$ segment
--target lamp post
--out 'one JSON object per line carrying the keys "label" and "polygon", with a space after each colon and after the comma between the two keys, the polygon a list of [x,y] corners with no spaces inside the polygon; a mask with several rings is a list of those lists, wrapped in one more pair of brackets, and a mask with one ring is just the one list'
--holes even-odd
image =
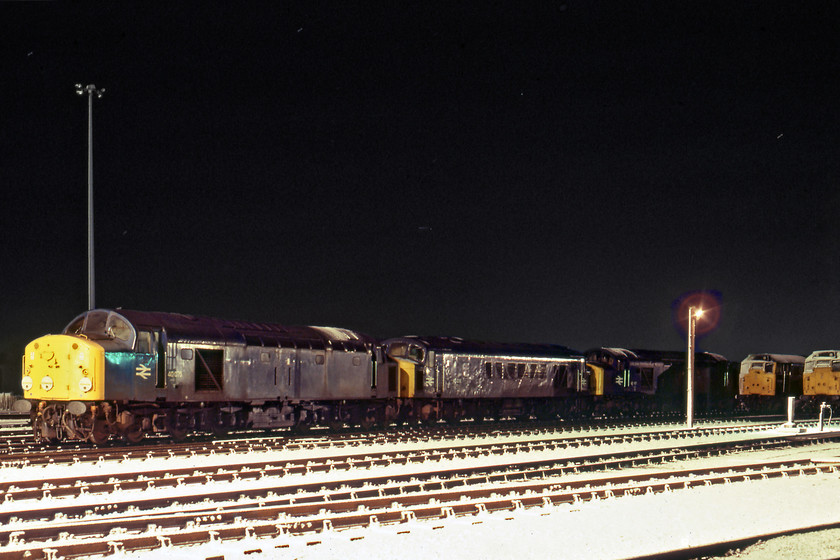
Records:
{"label": "lamp post", "polygon": [[92,119],[93,95],[100,99],[105,92],[105,88],[97,89],[93,83],[83,87],[82,84],[75,84],[76,92],[80,96],[87,93],[88,97],[88,309],[94,309],[95,305],[94,262],[93,239],[93,184],[92,165],[93,161],[92,152]]}
{"label": "lamp post", "polygon": [[687,428],[692,429],[693,427],[694,414],[693,407],[694,366],[695,362],[695,334],[697,317],[698,318],[704,314],[702,308],[698,308],[691,306],[689,307],[688,328],[688,342],[686,368],[687,398],[686,409],[686,418]]}

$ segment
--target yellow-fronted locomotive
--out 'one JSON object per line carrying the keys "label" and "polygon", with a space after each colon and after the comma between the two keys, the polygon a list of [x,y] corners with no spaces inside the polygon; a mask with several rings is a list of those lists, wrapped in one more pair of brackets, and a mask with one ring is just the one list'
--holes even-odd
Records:
{"label": "yellow-fronted locomotive", "polygon": [[805,360],[803,378],[803,395],[817,400],[821,398],[835,401],[840,395],[840,350],[819,350],[811,353]]}
{"label": "yellow-fronted locomotive", "polygon": [[783,412],[787,397],[791,396],[798,397],[802,394],[803,384],[803,370],[805,366],[805,358],[799,355],[777,354],[749,354],[741,363],[738,380],[739,406],[743,409],[754,412]]}
{"label": "yellow-fronted locomotive", "polygon": [[168,313],[96,309],[79,315],[58,335],[44,336],[27,345],[23,359],[22,385],[25,398],[14,405],[18,411],[30,411],[36,438],[46,440],[76,439],[100,443],[117,434],[134,443],[150,433],[162,432],[179,438],[194,430],[218,432],[248,426],[268,428],[350,419],[363,421],[371,403],[396,398],[396,391],[377,382],[377,373],[386,362],[373,338],[344,328],[292,327],[263,323],[241,322]]}

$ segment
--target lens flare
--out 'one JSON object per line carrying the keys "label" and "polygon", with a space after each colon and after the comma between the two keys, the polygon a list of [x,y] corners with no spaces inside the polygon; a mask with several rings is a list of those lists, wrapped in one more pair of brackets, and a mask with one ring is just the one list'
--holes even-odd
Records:
{"label": "lens flare", "polygon": [[721,316],[722,296],[720,292],[713,290],[703,290],[684,293],[672,303],[672,317],[675,328],[683,335],[687,334],[689,313],[689,308],[693,307],[695,312],[695,336],[700,337],[713,332],[719,324]]}

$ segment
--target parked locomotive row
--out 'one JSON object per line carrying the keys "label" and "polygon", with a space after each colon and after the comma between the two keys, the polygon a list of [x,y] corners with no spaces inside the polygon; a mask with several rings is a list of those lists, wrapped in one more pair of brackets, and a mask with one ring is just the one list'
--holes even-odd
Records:
{"label": "parked locomotive row", "polygon": [[[291,327],[169,313],[97,309],[80,314],[58,335],[45,335],[26,345],[21,382],[25,397],[15,403],[16,410],[29,413],[37,440],[87,440],[100,445],[116,434],[133,443],[152,433],[166,433],[178,440],[195,430],[222,434],[235,428],[267,429],[317,425],[372,425],[398,421],[428,421],[514,417],[565,418],[596,414],[669,412],[682,410],[686,392],[685,353],[600,348],[583,353],[558,345],[481,343],[452,337],[404,337],[381,340],[349,329],[322,327]],[[697,353],[695,369],[695,411],[724,411],[778,401],[789,394],[821,395],[840,395],[840,359],[837,352],[818,352],[808,358],[767,354],[749,356],[740,367],[713,353]]]}

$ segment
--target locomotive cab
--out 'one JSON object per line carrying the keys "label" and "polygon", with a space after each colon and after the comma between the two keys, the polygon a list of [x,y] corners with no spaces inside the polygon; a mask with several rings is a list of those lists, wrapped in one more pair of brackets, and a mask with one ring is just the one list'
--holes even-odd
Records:
{"label": "locomotive cab", "polygon": [[153,347],[151,332],[138,332],[132,324],[118,312],[106,310],[91,310],[77,317],[58,335],[45,335],[31,342],[26,346],[22,362],[21,385],[24,391],[24,399],[15,403],[15,410],[31,413],[36,438],[48,440],[67,439],[83,439],[100,442],[108,437],[109,429],[106,425],[117,421],[109,402],[147,396],[153,400],[157,354]]}
{"label": "locomotive cab", "polygon": [[426,356],[426,347],[415,341],[398,340],[387,343],[385,347],[385,353],[389,360],[388,371],[389,379],[388,383],[389,391],[396,391],[396,398],[413,398],[418,387],[417,379],[423,374]]}
{"label": "locomotive cab", "polygon": [[804,358],[800,356],[796,356],[772,354],[751,354],[742,361],[739,376],[739,394],[743,396],[750,395],[769,396],[794,394],[799,393],[802,381]]}
{"label": "locomotive cab", "polygon": [[828,396],[840,396],[840,351],[832,350],[814,351],[809,355],[805,362],[803,377],[803,394],[809,396],[823,395]]}

